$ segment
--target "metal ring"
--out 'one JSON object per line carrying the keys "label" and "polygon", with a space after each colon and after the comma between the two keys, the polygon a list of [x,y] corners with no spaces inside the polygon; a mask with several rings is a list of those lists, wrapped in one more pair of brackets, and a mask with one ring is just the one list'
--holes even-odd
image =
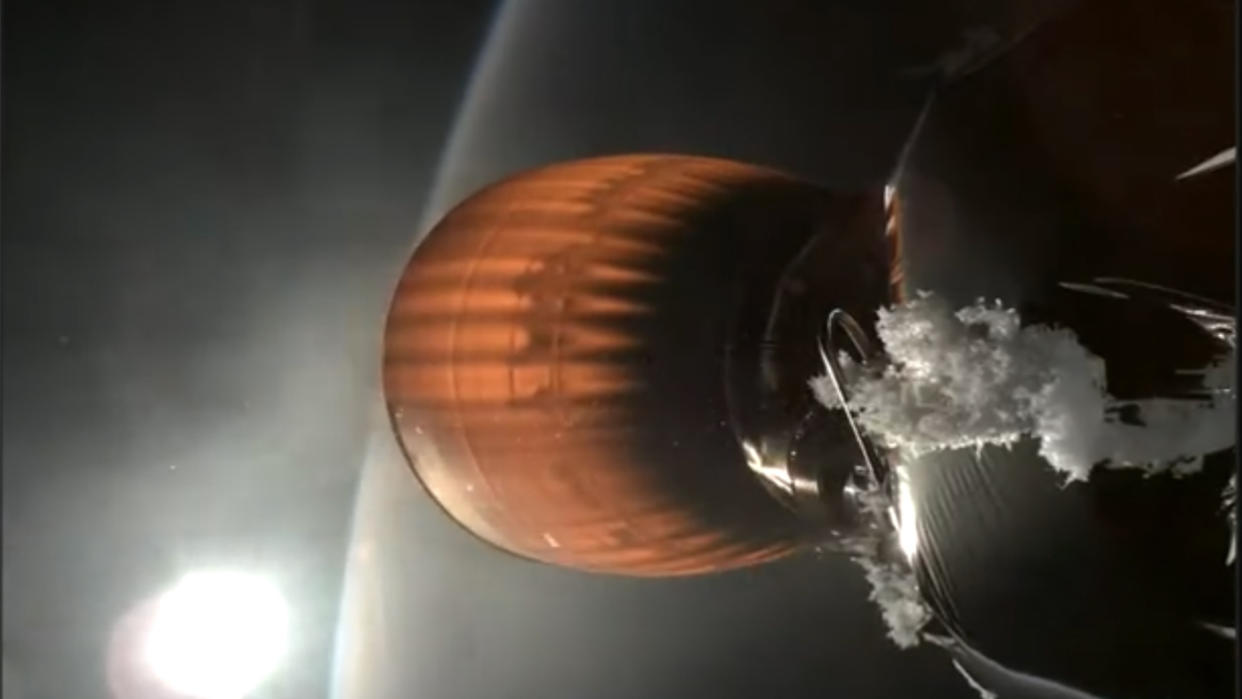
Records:
{"label": "metal ring", "polygon": [[886,463],[881,459],[857,422],[849,406],[849,397],[845,387],[844,374],[837,355],[836,329],[840,328],[852,343],[864,366],[873,361],[877,356],[871,343],[856,320],[842,309],[836,309],[829,314],[826,326],[826,340],[820,347],[820,353],[852,433],[863,457],[865,465],[872,481],[872,487],[888,489],[889,481],[889,471]]}

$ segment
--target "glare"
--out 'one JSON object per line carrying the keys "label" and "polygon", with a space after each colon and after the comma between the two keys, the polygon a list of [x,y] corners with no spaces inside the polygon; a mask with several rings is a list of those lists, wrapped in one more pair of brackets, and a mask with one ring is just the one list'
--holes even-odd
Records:
{"label": "glare", "polygon": [[781,491],[787,493],[793,493],[793,482],[786,468],[779,464],[772,464],[765,461],[758,448],[749,442],[743,441],[741,445],[743,450],[748,467],[766,481],[775,486]]}
{"label": "glare", "polygon": [[1178,180],[1185,179],[1210,172],[1235,164],[1236,160],[1236,147],[1232,147],[1226,149],[1184,172],[1180,174],[1175,178]]}
{"label": "glare", "polygon": [[286,648],[287,611],[284,599],[274,584],[262,576],[238,572],[219,571],[189,573],[159,599],[145,649],[145,657],[155,675],[172,690],[197,699],[243,699],[276,669]]}
{"label": "glare", "polygon": [[908,475],[901,469],[898,480],[898,541],[901,548],[909,560],[913,560],[919,550],[919,539],[917,525],[917,511]]}

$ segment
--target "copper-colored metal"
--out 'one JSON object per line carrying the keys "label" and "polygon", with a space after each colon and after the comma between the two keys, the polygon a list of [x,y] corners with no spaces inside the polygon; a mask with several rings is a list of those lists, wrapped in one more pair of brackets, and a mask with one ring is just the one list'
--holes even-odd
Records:
{"label": "copper-colored metal", "polygon": [[885,238],[887,245],[889,268],[889,294],[892,300],[899,301],[904,298],[904,273],[902,249],[902,221],[901,202],[895,189],[891,186],[886,188],[884,196],[885,200]]}
{"label": "copper-colored metal", "polygon": [[[773,284],[781,265],[814,234],[836,200],[822,190],[771,170],[723,160],[679,156],[637,155],[578,161],[532,171],[487,188],[449,213],[418,248],[396,289],[385,337],[384,388],[395,428],[415,473],[448,514],[479,537],[515,554],[579,569],[634,575],[679,575],[729,569],[776,559],[801,549],[815,534],[768,496],[745,466],[725,397],[725,365],[736,347],[758,339],[738,335],[736,299],[749,286]],[[883,234],[877,205],[875,238]]]}

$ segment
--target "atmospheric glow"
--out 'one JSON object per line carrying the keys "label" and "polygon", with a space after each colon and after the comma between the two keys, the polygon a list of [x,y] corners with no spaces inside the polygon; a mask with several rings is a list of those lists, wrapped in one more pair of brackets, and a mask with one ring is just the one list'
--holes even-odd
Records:
{"label": "atmospheric glow", "polygon": [[159,599],[151,629],[145,645],[145,658],[154,674],[173,690],[197,699],[242,699],[275,670],[285,650],[287,626],[287,611],[284,599],[271,581],[259,576],[237,572],[196,572],[187,575]]}

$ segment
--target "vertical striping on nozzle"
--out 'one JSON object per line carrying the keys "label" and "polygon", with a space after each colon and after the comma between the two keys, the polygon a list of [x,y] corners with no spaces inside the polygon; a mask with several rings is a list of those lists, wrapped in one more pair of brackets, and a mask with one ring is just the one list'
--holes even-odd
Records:
{"label": "vertical striping on nozzle", "polygon": [[885,210],[885,237],[889,266],[889,283],[890,297],[893,302],[899,302],[903,300],[904,269],[903,264],[901,226],[901,213],[900,198],[895,186],[890,184],[884,187],[883,198]]}

